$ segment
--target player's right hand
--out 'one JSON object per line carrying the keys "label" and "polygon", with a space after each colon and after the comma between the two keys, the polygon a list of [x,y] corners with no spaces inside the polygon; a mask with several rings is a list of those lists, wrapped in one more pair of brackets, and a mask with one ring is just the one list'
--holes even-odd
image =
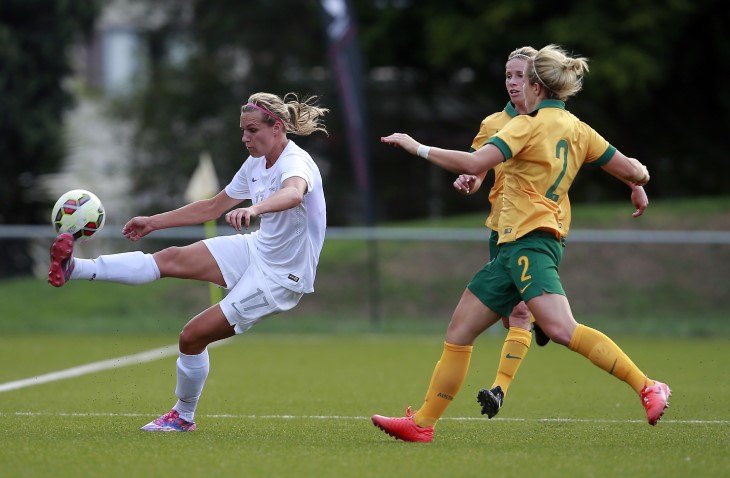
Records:
{"label": "player's right hand", "polygon": [[477,177],[473,175],[462,174],[457,177],[452,186],[460,193],[465,194],[469,194],[472,190],[477,180]]}
{"label": "player's right hand", "polygon": [[390,135],[385,137],[381,137],[381,142],[387,144],[400,148],[411,154],[416,155],[417,153],[418,147],[420,144],[407,134],[401,133],[394,133]]}
{"label": "player's right hand", "polygon": [[138,216],[140,217],[135,217],[128,221],[123,228],[122,233],[128,240],[136,241],[150,233],[153,229],[149,216]]}

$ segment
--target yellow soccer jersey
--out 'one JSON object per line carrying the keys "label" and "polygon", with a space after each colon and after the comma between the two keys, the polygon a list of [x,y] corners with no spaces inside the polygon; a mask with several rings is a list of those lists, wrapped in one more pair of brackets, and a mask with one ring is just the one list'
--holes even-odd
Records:
{"label": "yellow soccer jersey", "polygon": [[[479,132],[472,142],[470,153],[478,149],[487,144],[487,140],[498,132],[513,118],[519,114],[512,103],[508,102],[503,111],[490,115],[481,122]],[[493,170],[495,175],[493,185],[489,192],[488,199],[490,203],[490,212],[485,222],[485,226],[497,232],[500,212],[503,204],[502,197],[504,175],[502,171],[503,164],[498,164]],[[561,235],[566,238],[571,220],[571,205],[566,193],[558,202],[560,207],[559,220],[561,227]]]}
{"label": "yellow soccer jersey", "polygon": [[515,241],[529,232],[540,229],[553,232],[557,238],[568,235],[569,217],[566,224],[561,224],[561,200],[566,197],[571,184],[584,162],[603,166],[610,160],[616,149],[594,130],[566,110],[564,102],[557,100],[544,100],[532,114],[516,116],[486,143],[493,144],[500,149],[505,158],[502,168],[504,176],[503,203],[498,222],[499,244]]}
{"label": "yellow soccer jersey", "polygon": [[[481,122],[479,131],[472,143],[470,151],[472,152],[477,150],[486,144],[487,140],[495,134],[508,123],[511,119],[519,114],[512,103],[509,101],[502,111],[489,115]],[[499,212],[502,206],[503,175],[502,170],[502,163],[493,168],[495,176],[493,185],[489,192],[488,199],[491,205],[490,212],[484,224],[492,230],[497,230],[498,224]]]}

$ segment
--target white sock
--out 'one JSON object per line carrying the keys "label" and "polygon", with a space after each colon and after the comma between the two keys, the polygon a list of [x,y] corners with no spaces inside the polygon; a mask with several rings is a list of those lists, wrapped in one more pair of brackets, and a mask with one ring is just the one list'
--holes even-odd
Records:
{"label": "white sock", "polygon": [[178,411],[181,418],[190,422],[194,420],[194,415],[204,384],[209,372],[210,365],[207,347],[203,352],[197,355],[187,355],[180,352],[179,357],[176,363],[177,373],[177,383],[175,392],[178,399],[177,403],[173,408]]}
{"label": "white sock", "polygon": [[160,278],[160,271],[152,255],[139,251],[100,256],[95,259],[86,259],[74,258],[74,269],[71,275],[71,279],[81,279],[109,281],[132,285],[151,282]]}

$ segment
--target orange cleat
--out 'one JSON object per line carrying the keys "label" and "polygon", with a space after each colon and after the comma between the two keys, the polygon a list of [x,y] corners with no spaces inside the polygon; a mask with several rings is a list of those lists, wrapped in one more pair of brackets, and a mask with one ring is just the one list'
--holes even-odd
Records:
{"label": "orange cleat", "polygon": [[371,418],[373,424],[382,430],[387,434],[397,439],[410,442],[432,442],[433,439],[434,427],[421,427],[416,424],[411,414],[409,406],[406,411],[406,417],[402,418],[391,418],[378,415],[373,415]]}

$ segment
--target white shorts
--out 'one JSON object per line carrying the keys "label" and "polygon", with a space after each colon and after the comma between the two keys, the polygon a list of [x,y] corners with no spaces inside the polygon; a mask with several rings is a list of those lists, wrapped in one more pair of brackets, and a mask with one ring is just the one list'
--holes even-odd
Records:
{"label": "white shorts", "polygon": [[296,306],[303,294],[285,288],[271,280],[262,270],[256,247],[253,245],[249,234],[238,234],[207,239],[203,241],[215,259],[223,275],[228,293],[219,304],[226,318],[237,334],[241,334],[266,317],[288,310]]}

